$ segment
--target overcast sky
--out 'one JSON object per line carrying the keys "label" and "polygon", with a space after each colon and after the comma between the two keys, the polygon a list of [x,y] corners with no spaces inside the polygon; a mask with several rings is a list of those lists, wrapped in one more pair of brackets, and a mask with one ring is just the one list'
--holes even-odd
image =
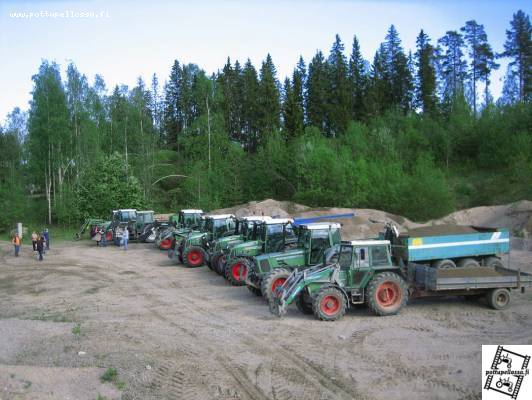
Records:
{"label": "overcast sky", "polygon": [[[243,62],[249,57],[257,68],[268,52],[272,55],[280,80],[291,73],[301,54],[307,63],[319,48],[327,55],[338,32],[349,54],[354,34],[358,36],[364,57],[371,61],[390,24],[395,24],[406,50],[415,48],[415,38],[422,27],[434,42],[448,30],[459,29],[469,18],[485,25],[489,40],[495,51],[501,51],[512,14],[520,8],[530,14],[530,2],[517,0],[496,1],[492,0],[477,1],[467,0],[424,1],[416,0],[399,1],[299,0],[234,0],[230,1],[200,0],[189,1],[151,0],[103,1],[99,0],[59,1],[22,1],[0,0],[0,89],[0,121],[16,106],[27,109],[32,87],[31,76],[36,73],[42,59],[54,60],[61,65],[63,73],[71,59],[92,83],[96,72],[104,77],[108,89],[122,83],[132,87],[140,74],[148,83],[155,72],[162,84],[169,74],[174,59],[187,63],[196,63],[209,74],[222,68],[228,56]],[[506,61],[493,78],[492,89],[496,99],[500,93]],[[25,12],[24,18],[13,14]],[[94,16],[79,14],[93,12]]]}

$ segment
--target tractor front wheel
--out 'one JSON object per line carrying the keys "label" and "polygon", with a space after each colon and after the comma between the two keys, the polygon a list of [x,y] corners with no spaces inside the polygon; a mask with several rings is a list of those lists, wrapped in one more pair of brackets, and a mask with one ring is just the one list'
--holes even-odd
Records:
{"label": "tractor front wheel", "polygon": [[263,297],[269,302],[267,303],[272,303],[276,294],[277,288],[281,287],[289,276],[291,272],[284,268],[278,268],[269,274],[262,280],[261,289]]}
{"label": "tractor front wheel", "polygon": [[337,288],[328,286],[330,287],[325,287],[320,290],[314,299],[312,306],[315,317],[324,321],[334,321],[342,318],[346,311],[347,306],[344,294]]}
{"label": "tractor front wheel", "polygon": [[245,282],[241,277],[242,272],[244,272],[244,269],[247,269],[247,260],[243,258],[237,258],[237,259],[228,264],[227,263],[226,275],[230,283],[235,286],[244,286]]}
{"label": "tractor front wheel", "polygon": [[203,266],[206,257],[204,249],[200,247],[196,246],[190,246],[185,249],[182,256],[184,265],[190,268]]}
{"label": "tractor front wheel", "polygon": [[375,275],[368,285],[367,290],[367,299],[369,308],[377,315],[382,316],[397,314],[402,307],[406,305],[408,298],[407,286],[403,278],[396,273],[392,272],[385,272]]}

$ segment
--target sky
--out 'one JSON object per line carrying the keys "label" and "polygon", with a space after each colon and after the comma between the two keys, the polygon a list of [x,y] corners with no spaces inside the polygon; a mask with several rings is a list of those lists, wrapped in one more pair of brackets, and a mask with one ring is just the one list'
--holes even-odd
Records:
{"label": "sky", "polygon": [[[495,51],[502,51],[511,15],[521,8],[530,15],[530,2],[518,0],[452,0],[436,1],[406,0],[402,1],[298,0],[198,0],[104,1],[100,0],[56,1],[35,0],[29,1],[0,0],[0,120],[16,106],[28,110],[33,77],[43,59],[58,62],[64,73],[70,60],[93,82],[95,73],[102,75],[109,90],[119,83],[134,87],[139,75],[148,83],[155,72],[161,84],[167,79],[174,60],[197,64],[209,74],[222,68],[228,57],[243,63],[249,57],[258,70],[267,53],[271,54],[281,81],[292,72],[301,54],[307,64],[318,49],[328,54],[336,34],[340,35],[349,56],[354,34],[358,37],[364,57],[370,62],[391,23],[396,26],[405,49],[415,51],[415,40],[421,28],[426,31],[434,43],[449,30],[458,30],[467,20],[474,19],[485,26],[488,38]],[[492,90],[496,99],[502,90],[502,79],[507,61],[502,60],[501,67],[492,77]]]}

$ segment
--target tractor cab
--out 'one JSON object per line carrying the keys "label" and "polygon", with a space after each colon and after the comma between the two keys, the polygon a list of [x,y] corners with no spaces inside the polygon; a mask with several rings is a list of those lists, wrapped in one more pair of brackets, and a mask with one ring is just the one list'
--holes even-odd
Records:
{"label": "tractor cab", "polygon": [[298,246],[302,247],[305,251],[305,265],[315,265],[322,262],[326,250],[341,243],[341,233],[340,235],[341,225],[338,223],[319,222],[299,226],[298,233]]}
{"label": "tractor cab", "polygon": [[154,211],[150,210],[148,211],[138,211],[137,213],[136,224],[137,222],[137,227],[142,230],[143,227],[149,224],[153,224],[155,221],[155,215]]}
{"label": "tractor cab", "polygon": [[122,209],[124,210],[119,210],[113,211],[113,220],[119,222],[126,223],[132,221],[136,221],[137,219],[137,210],[135,209]]}
{"label": "tractor cab", "polygon": [[259,238],[262,248],[262,253],[267,253],[283,251],[285,249],[285,245],[290,244],[296,245],[297,241],[297,236],[294,229],[293,220],[289,218],[272,218],[258,226],[260,236]]}
{"label": "tractor cab", "polygon": [[373,269],[392,268],[390,244],[390,240],[355,240],[348,242],[342,242],[338,256],[338,263],[342,271],[348,271],[350,270],[357,271]]}
{"label": "tractor cab", "polygon": [[196,209],[184,209],[179,211],[177,218],[177,227],[186,227],[195,228],[199,227],[203,214],[204,214],[202,210]]}
{"label": "tractor cab", "polygon": [[228,236],[234,234],[236,225],[236,217],[232,214],[224,214],[220,215],[210,215],[205,218],[205,224],[203,229],[205,234],[206,241],[211,241],[221,237]]}

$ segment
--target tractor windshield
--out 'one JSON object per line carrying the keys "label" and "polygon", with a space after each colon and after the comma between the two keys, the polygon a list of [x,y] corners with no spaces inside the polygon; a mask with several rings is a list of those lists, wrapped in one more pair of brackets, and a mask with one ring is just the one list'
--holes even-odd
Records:
{"label": "tractor windshield", "polygon": [[126,222],[137,219],[136,218],[136,212],[134,211],[121,211],[119,214],[119,220],[122,222]]}
{"label": "tractor windshield", "polygon": [[352,260],[353,252],[352,247],[350,246],[341,246],[340,255],[339,253],[338,262],[342,269],[346,270],[350,269]]}
{"label": "tractor windshield", "polygon": [[284,243],[284,224],[266,224],[266,232],[267,240],[265,244],[265,252],[276,252],[280,251],[282,246]]}

